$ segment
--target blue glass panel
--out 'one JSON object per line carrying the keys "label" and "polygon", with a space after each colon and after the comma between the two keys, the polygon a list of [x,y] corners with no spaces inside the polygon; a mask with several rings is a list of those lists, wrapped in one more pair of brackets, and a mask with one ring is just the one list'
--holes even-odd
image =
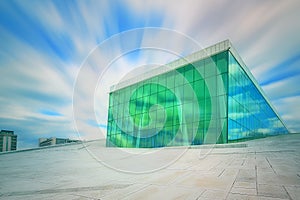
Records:
{"label": "blue glass panel", "polygon": [[229,87],[228,96],[229,102],[228,107],[228,141],[237,141],[246,139],[250,139],[268,136],[268,135],[272,135],[288,133],[288,131],[265,99],[248,76],[243,69],[236,60],[230,52],[229,55],[229,70],[228,74],[229,80]]}

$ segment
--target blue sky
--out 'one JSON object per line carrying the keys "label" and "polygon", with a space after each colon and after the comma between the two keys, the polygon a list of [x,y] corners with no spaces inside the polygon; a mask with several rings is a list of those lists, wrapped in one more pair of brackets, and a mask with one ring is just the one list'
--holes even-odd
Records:
{"label": "blue sky", "polygon": [[[204,47],[229,38],[285,122],[288,128],[293,132],[300,132],[300,89],[299,85],[300,75],[300,25],[297,21],[300,17],[299,11],[300,4],[297,0],[283,1],[272,0],[254,1],[241,1],[237,0],[225,1],[161,1],[157,0],[141,1],[136,0],[122,1],[38,1],[34,0],[12,1],[5,0],[0,2],[0,74],[1,78],[0,91],[0,129],[14,130],[18,135],[19,148],[36,147],[38,138],[52,136],[61,137],[78,138],[77,130],[80,129],[81,135],[84,139],[92,139],[104,137],[107,112],[107,88],[97,92],[105,94],[99,98],[100,105],[96,105],[98,114],[95,121],[95,114],[85,110],[85,99],[79,101],[74,122],[73,90],[79,73],[83,63],[92,50],[109,38],[119,33],[137,28],[152,27],[158,27],[177,31],[192,38]],[[135,60],[140,54],[134,53],[123,59],[117,60],[112,68],[107,72],[105,80],[94,77],[87,79],[87,87],[91,81],[108,86],[113,82],[129,72],[133,73],[131,66],[143,63],[140,59]],[[140,40],[144,40],[147,35],[140,34],[131,42],[136,43]],[[81,96],[85,95],[84,88],[80,88]],[[115,48],[121,48],[120,45],[112,46],[108,51]],[[190,53],[189,49],[184,50]]]}

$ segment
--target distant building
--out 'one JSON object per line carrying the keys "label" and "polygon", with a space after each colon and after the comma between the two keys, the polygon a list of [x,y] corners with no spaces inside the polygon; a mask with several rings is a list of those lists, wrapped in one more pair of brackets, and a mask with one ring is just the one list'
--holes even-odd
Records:
{"label": "distant building", "polygon": [[75,142],[79,142],[79,140],[73,140],[66,138],[60,138],[53,137],[49,138],[39,138],[39,147],[48,146],[60,144],[71,143]]}
{"label": "distant building", "polygon": [[14,134],[14,131],[5,130],[1,130],[0,135],[0,152],[11,151],[13,151],[17,149],[17,135]]}

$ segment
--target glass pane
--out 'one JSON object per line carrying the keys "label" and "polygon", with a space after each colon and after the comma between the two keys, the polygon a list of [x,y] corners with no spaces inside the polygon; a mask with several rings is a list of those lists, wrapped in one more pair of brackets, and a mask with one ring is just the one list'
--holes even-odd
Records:
{"label": "glass pane", "polygon": [[231,54],[229,54],[229,100],[228,107],[229,105],[228,118],[228,141],[237,141],[251,138],[255,138],[264,137],[270,135],[286,133],[288,132],[286,128],[282,129],[278,129],[278,123],[280,127],[285,127],[270,106],[256,87],[252,81],[243,70],[239,64]]}

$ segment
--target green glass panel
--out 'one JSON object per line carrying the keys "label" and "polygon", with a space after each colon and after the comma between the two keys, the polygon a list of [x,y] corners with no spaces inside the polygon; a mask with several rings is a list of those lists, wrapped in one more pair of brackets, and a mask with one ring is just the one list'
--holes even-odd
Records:
{"label": "green glass panel", "polygon": [[182,88],[183,93],[184,91],[183,98],[185,102],[189,102],[194,101],[195,96],[196,98],[195,90],[193,90],[193,87],[190,87],[194,85],[190,84],[185,84]]}
{"label": "green glass panel", "polygon": [[197,98],[200,100],[205,98],[205,84],[204,80],[198,80],[194,82],[194,87],[196,91]]}
{"label": "green glass panel", "polygon": [[136,98],[141,98],[143,95],[143,87],[141,86],[139,86],[137,91],[136,92]]}
{"label": "green glass panel", "polygon": [[[226,116],[226,109],[220,109],[226,99],[228,79],[225,73],[221,75],[217,76],[216,63],[219,70],[223,69],[226,64],[226,55],[217,55],[179,68],[173,71],[159,75],[115,92],[110,95],[109,107],[112,107],[114,112],[110,111],[108,119],[112,122],[108,129],[110,133],[107,138],[108,144],[125,147],[158,147],[174,145],[202,144],[204,141],[204,136],[212,133],[207,133],[209,128],[207,124],[212,121],[216,124],[217,119]],[[223,130],[218,130],[216,126],[212,127],[217,131],[222,131],[222,139],[219,140],[224,142]],[[141,129],[148,127],[147,131],[142,134]],[[118,123],[118,126],[114,124],[115,119]],[[222,91],[219,86],[224,86]],[[221,100],[223,103],[216,103]],[[240,84],[245,84],[242,80]],[[219,134],[214,133],[214,137]]]}
{"label": "green glass panel", "polygon": [[[150,89],[151,87],[151,96],[152,94],[156,94],[158,91],[158,85],[156,84],[151,84]],[[153,95],[153,96],[154,96],[155,95]]]}
{"label": "green glass panel", "polygon": [[188,65],[188,66],[185,70],[184,75],[185,79],[190,83],[192,83],[194,80],[194,76],[195,70],[193,66],[192,65]]}
{"label": "green glass panel", "polygon": [[223,74],[224,73],[228,72],[228,51],[227,51],[217,54],[217,65],[219,73]]}
{"label": "green glass panel", "polygon": [[145,84],[143,87],[143,94],[144,98],[145,96],[149,96],[151,92],[151,88],[150,84]]}
{"label": "green glass panel", "polygon": [[196,69],[196,70],[201,76],[202,77],[204,78],[205,76],[205,72],[204,67],[205,69],[205,64],[204,60],[199,60],[201,61],[197,61],[193,63],[193,65]]}
{"label": "green glass panel", "polygon": [[217,96],[227,94],[227,74],[223,74],[221,75],[220,75],[216,77],[217,87]]}
{"label": "green glass panel", "polygon": [[205,60],[205,69],[204,67],[205,73],[205,78],[208,77],[216,75],[216,65],[213,61],[211,57],[210,57],[206,59]]}
{"label": "green glass panel", "polygon": [[206,84],[211,86],[208,89],[210,90],[206,90],[205,97],[206,98],[208,98],[216,96],[217,92],[217,81],[216,76],[210,76],[212,77],[207,77],[206,80]]}
{"label": "green glass panel", "polygon": [[[194,75],[194,81],[200,80],[203,79],[204,73],[204,65],[201,65],[201,67],[198,67],[194,69],[193,77]],[[197,66],[195,64],[192,66]]]}
{"label": "green glass panel", "polygon": [[[167,79],[167,75],[165,74],[161,74],[163,75],[159,75],[158,78],[159,84],[161,84],[163,86],[167,85],[166,84]],[[165,90],[164,87],[162,87],[158,89]]]}

